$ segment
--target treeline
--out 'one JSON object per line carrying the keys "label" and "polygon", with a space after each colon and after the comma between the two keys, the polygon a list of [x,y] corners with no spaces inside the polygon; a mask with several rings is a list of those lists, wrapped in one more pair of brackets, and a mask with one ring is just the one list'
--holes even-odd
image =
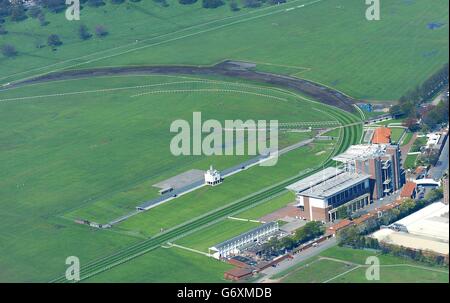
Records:
{"label": "treeline", "polygon": [[399,207],[385,211],[380,218],[374,217],[370,218],[360,225],[347,227],[339,231],[337,234],[338,245],[350,247],[357,249],[377,249],[381,250],[385,253],[390,253],[394,255],[410,258],[417,261],[425,262],[435,264],[443,264],[445,259],[440,256],[426,252],[413,250],[412,249],[381,243],[376,239],[368,236],[370,234],[378,230],[383,226],[387,226],[401,219],[442,198],[442,189],[434,189],[427,195],[425,199],[415,201],[411,199],[406,199]]}
{"label": "treeline", "polygon": [[312,221],[307,223],[302,227],[296,230],[295,234],[290,236],[286,236],[280,239],[276,238],[273,238],[264,244],[263,245],[262,255],[268,256],[279,255],[283,253],[287,250],[289,251],[296,247],[323,235],[325,231],[323,224],[317,221]]}
{"label": "treeline", "polygon": [[399,99],[399,104],[391,107],[390,113],[396,116],[402,116],[407,117],[405,125],[413,131],[416,131],[415,127],[417,127],[417,120],[421,118],[424,125],[428,128],[432,128],[441,123],[448,122],[448,102],[440,102],[436,107],[430,106],[422,109],[420,105],[429,100],[449,84],[449,66],[447,62],[446,64],[430,77],[425,82],[414,89],[408,92]]}

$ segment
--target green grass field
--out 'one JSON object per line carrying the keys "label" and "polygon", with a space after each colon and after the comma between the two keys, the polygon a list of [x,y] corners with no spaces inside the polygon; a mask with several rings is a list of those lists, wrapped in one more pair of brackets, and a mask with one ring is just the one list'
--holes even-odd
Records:
{"label": "green grass field", "polygon": [[208,248],[231,238],[239,235],[247,231],[260,225],[259,223],[235,220],[231,219],[224,219],[224,220],[212,225],[212,226],[205,228],[200,231],[187,236],[175,241],[175,245],[176,244],[201,251],[208,252]]}
{"label": "green grass field", "polygon": [[[282,122],[303,122],[338,121],[344,125],[360,121],[355,116],[307,99],[293,92],[223,77],[163,76],[143,76],[133,75],[90,79],[64,80],[0,90],[0,253],[0,282],[45,282],[64,275],[66,256],[80,257],[83,277],[96,282],[223,282],[223,274],[230,266],[202,255],[175,248],[161,248],[164,243],[187,232],[194,232],[178,239],[177,243],[205,251],[210,246],[251,228],[258,224],[224,219],[228,215],[249,218],[258,218],[293,201],[293,196],[283,188],[317,169],[334,164],[328,158],[359,142],[362,132],[361,125],[353,125],[331,131],[334,141],[317,141],[283,155],[275,167],[256,166],[231,177],[218,187],[205,187],[135,216],[108,230],[98,230],[75,224],[73,219],[82,218],[105,223],[134,209],[136,205],[157,196],[158,189],[151,185],[190,169],[205,169],[211,164],[221,170],[246,160],[250,156],[197,156],[175,157],[170,152],[170,123],[176,119],[192,121],[192,111],[201,111],[203,120],[276,119]],[[104,25],[110,33],[108,37],[81,42],[77,34],[79,23],[66,21],[63,14],[47,14],[48,26],[40,27],[37,20],[3,24],[9,33],[0,37],[0,45],[11,42],[20,54],[14,58],[0,57],[0,84],[57,70],[124,65],[211,65],[226,59],[246,60],[257,63],[257,70],[287,74],[319,82],[361,99],[395,99],[424,80],[448,60],[448,25],[431,31],[427,26],[430,22],[448,23],[448,1],[437,0],[432,3],[395,1],[383,4],[382,22],[368,22],[364,17],[365,5],[351,0],[322,0],[297,8],[308,0],[291,0],[286,4],[231,12],[227,5],[213,10],[202,9],[199,2],[193,5],[180,5],[174,0],[170,0],[167,9],[151,1],[82,9],[82,20],[90,29],[99,24]],[[281,132],[279,139],[281,148],[311,137],[312,133]],[[39,48],[53,32],[60,35],[64,44],[54,52],[48,47]],[[315,280],[327,278],[322,264]],[[329,263],[338,272],[342,271],[342,264]],[[430,280],[442,278],[438,274]]]}
{"label": "green grass field", "polygon": [[402,142],[401,141],[401,146],[404,146],[410,143],[410,142],[413,137],[414,133],[408,131],[405,136]]}
{"label": "green grass field", "polygon": [[87,281],[91,283],[104,282],[112,283],[117,282],[124,282],[131,283],[135,282],[160,283],[197,283],[201,282],[206,283],[219,283],[230,282],[222,277],[224,272],[232,268],[232,265],[199,254],[173,247],[171,248],[160,248],[147,254],[140,258],[124,264],[109,271],[94,277]]}
{"label": "green grass field", "polygon": [[415,154],[413,155],[407,155],[405,160],[404,163],[404,168],[409,169],[414,169],[416,166],[416,162],[419,155],[420,154]]}
{"label": "green grass field", "polygon": [[295,201],[295,195],[291,192],[285,192],[279,196],[272,199],[266,202],[252,208],[239,213],[234,216],[245,219],[256,220],[281,208],[287,206],[287,204]]}
{"label": "green grass field", "polygon": [[[383,255],[376,251],[360,250],[338,247],[337,246],[326,250],[317,256],[303,262],[273,277],[273,279],[281,279],[281,282],[294,283],[381,283],[448,283],[449,279],[448,268],[440,267],[434,267],[389,255]],[[366,279],[366,258],[371,256],[378,256],[380,263],[380,280],[376,281],[370,281]]]}
{"label": "green grass field", "polygon": [[391,132],[391,142],[396,144],[400,142],[399,141],[401,137],[405,131],[405,129],[403,128],[398,128],[392,127],[390,128]]}
{"label": "green grass field", "polygon": [[[336,110],[320,104],[307,101],[290,93],[243,83],[232,83],[217,79],[213,82],[183,77],[145,76],[131,76],[54,82],[7,90],[0,93],[1,139],[0,159],[4,169],[0,170],[1,220],[2,255],[0,265],[4,270],[0,277],[1,281],[48,281],[64,272],[66,256],[77,255],[86,263],[138,242],[144,237],[158,233],[161,227],[172,227],[274,184],[324,161],[332,151],[337,142],[318,142],[284,155],[275,167],[255,167],[233,177],[217,188],[205,188],[139,215],[108,231],[90,229],[73,223],[72,219],[82,217],[103,221],[125,213],[141,202],[156,195],[157,189],[150,187],[156,182],[191,168],[206,168],[211,163],[222,169],[242,160],[238,157],[191,157],[181,158],[171,157],[168,148],[170,138],[169,127],[172,120],[179,117],[189,120],[193,110],[203,111],[204,118],[235,119],[237,108],[241,119],[269,119],[274,116],[284,122],[335,120]],[[292,134],[280,138],[281,144],[290,144],[309,137],[310,133]],[[192,94],[170,93],[180,89],[189,89]],[[155,90],[160,93],[131,97],[139,93],[148,93]],[[358,127],[351,127],[356,130],[345,142],[358,135]],[[201,92],[204,88],[215,89],[215,93]]]}
{"label": "green grass field", "polygon": [[[349,0],[322,0],[309,5],[307,0],[293,0],[284,5],[241,10],[233,13],[225,6],[212,10],[200,9],[200,2],[193,5],[180,5],[173,0],[169,0],[170,7],[162,8],[150,1],[123,5],[108,5],[99,9],[85,8],[82,14],[83,23],[91,28],[100,23],[107,27],[111,34],[102,40],[97,38],[82,42],[77,35],[77,24],[65,21],[63,15],[49,15],[50,24],[44,28],[38,27],[36,19],[5,26],[12,33],[0,37],[0,44],[7,43],[16,44],[21,56],[13,59],[1,58],[3,82],[63,68],[84,68],[93,66],[130,65],[181,64],[210,65],[226,59],[247,60],[259,64],[257,68],[271,72],[284,73],[313,80],[341,90],[350,95],[362,99],[396,99],[408,90],[422,82],[448,60],[448,25],[432,30],[427,25],[433,22],[448,24],[448,2],[444,0],[429,2],[420,1],[410,2],[396,0],[383,3],[382,22],[368,22],[365,18],[366,4]],[[55,53],[47,47],[37,49],[35,45],[44,42],[49,33],[59,33],[64,43]],[[302,8],[295,8],[301,4],[308,4]],[[290,6],[296,9],[286,11]],[[414,48],[410,47],[413,40]]]}

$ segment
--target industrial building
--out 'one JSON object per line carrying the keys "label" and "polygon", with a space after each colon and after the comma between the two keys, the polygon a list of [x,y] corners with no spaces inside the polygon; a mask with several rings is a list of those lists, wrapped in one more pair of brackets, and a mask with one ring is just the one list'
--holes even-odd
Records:
{"label": "industrial building", "polygon": [[366,174],[370,176],[370,187],[372,200],[376,200],[392,194],[401,188],[405,180],[404,172],[401,166],[401,157],[400,150],[398,145],[380,144],[361,144],[351,146],[347,151],[333,158],[333,160],[340,162],[344,164],[344,169],[349,172],[359,174]]}
{"label": "industrial building", "polygon": [[392,244],[418,250],[431,252],[448,257],[449,251],[449,206],[441,202],[436,202],[392,224],[388,227],[375,232],[371,236],[383,243]]}
{"label": "industrial building", "polygon": [[370,203],[370,188],[369,175],[360,173],[353,173],[330,167],[288,186],[287,189],[296,193],[296,206],[300,208],[305,219],[321,221],[325,222],[334,221],[339,218],[339,209],[342,208],[346,214],[350,212],[354,212],[369,205]]}
{"label": "industrial building", "polygon": [[276,234],[279,230],[278,222],[268,222],[231,239],[228,240],[209,248],[209,254],[217,259],[226,258],[241,253],[244,248],[256,243],[263,241],[267,239],[271,236]]}

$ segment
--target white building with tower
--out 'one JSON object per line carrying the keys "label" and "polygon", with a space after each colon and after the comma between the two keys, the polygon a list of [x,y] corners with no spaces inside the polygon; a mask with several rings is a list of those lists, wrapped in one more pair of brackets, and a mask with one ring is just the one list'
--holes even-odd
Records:
{"label": "white building with tower", "polygon": [[210,169],[205,172],[205,182],[207,185],[214,186],[219,184],[222,183],[223,179],[219,171],[213,168],[213,166],[210,166]]}

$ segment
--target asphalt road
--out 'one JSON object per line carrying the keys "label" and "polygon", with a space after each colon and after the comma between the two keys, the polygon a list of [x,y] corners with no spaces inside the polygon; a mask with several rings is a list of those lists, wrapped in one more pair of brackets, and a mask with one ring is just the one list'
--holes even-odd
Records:
{"label": "asphalt road", "polygon": [[336,245],[338,241],[333,237],[319,244],[315,247],[311,247],[301,252],[296,254],[293,259],[287,259],[281,262],[275,267],[270,267],[262,271],[265,276],[255,282],[258,283],[271,282],[270,279],[273,276],[285,270],[298,264],[299,263],[317,255],[323,251]]}
{"label": "asphalt road", "polygon": [[439,180],[443,175],[446,170],[448,169],[449,165],[449,138],[447,138],[447,139],[436,166],[432,167],[430,170],[429,174],[431,178],[435,180]]}

